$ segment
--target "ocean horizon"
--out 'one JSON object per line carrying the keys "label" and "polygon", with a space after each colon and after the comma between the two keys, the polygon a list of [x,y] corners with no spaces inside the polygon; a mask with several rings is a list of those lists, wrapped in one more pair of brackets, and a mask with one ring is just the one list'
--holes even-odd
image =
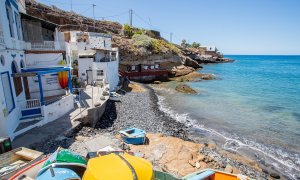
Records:
{"label": "ocean horizon", "polygon": [[[160,99],[160,105],[162,110],[168,113],[179,121],[191,125],[194,136],[201,138],[207,138],[213,140],[225,149],[238,152],[256,159],[259,162],[266,167],[273,167],[293,180],[300,171],[300,100],[300,56],[292,55],[226,55],[225,58],[230,58],[236,61],[232,63],[210,64],[205,65],[199,72],[213,74],[216,76],[216,80],[190,82],[186,84],[197,90],[198,94],[194,95],[186,95],[180,94],[170,89],[166,90],[158,90],[158,95]],[[172,83],[168,86],[173,86]]]}

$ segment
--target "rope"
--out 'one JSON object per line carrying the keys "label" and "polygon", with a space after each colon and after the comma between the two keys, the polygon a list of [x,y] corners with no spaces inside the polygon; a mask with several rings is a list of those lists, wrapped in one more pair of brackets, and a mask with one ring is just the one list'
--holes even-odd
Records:
{"label": "rope", "polygon": [[129,167],[131,171],[133,176],[133,180],[138,180],[138,178],[134,168],[132,166],[125,158],[118,154],[116,154],[122,161],[123,159],[123,163],[124,161],[128,167]]}

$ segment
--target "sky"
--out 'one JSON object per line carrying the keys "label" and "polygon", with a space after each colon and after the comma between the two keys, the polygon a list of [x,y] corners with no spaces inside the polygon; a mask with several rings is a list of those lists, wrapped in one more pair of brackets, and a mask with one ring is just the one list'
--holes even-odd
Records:
{"label": "sky", "polygon": [[142,28],[158,30],[164,38],[170,40],[170,33],[173,34],[172,42],[179,44],[184,39],[191,43],[195,41],[204,46],[217,46],[222,53],[230,55],[236,54],[249,55],[300,55],[300,0],[174,0],[170,1],[164,0],[83,0],[37,0],[40,2],[49,5],[54,5],[59,8],[66,10],[71,10],[71,1],[73,11],[88,17],[93,17],[93,11],[92,4],[96,4],[94,14],[97,19],[102,19],[116,21],[122,24],[129,23],[129,9],[133,9],[133,26]]}

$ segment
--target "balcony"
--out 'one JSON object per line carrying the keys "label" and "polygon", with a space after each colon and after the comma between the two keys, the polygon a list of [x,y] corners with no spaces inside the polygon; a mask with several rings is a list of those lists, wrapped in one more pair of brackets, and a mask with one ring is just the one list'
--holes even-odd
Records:
{"label": "balcony", "polygon": [[63,41],[44,41],[40,43],[30,42],[25,42],[26,44],[25,49],[28,50],[65,50],[65,42]]}

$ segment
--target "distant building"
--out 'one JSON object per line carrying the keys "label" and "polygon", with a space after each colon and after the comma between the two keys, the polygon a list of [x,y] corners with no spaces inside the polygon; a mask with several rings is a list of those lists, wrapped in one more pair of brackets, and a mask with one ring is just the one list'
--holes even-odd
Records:
{"label": "distant building", "polygon": [[214,57],[219,57],[220,55],[218,52],[218,50],[216,46],[202,46],[199,48],[204,48],[205,50],[204,55],[210,55]]}
{"label": "distant building", "polygon": [[160,63],[161,62],[148,62],[150,63],[140,64],[135,64],[125,65],[123,64],[120,68],[120,73],[121,75],[130,79],[140,81],[138,80],[147,81],[151,81],[157,78],[164,78],[168,77],[168,71],[164,69],[161,68]]}
{"label": "distant building", "polygon": [[67,42],[69,42],[70,55],[73,59],[73,60],[78,62],[78,75],[79,79],[84,80],[87,84],[98,83],[108,83],[110,90],[115,90],[119,83],[118,69],[119,67],[119,54],[117,48],[112,48],[111,44],[111,40],[112,36],[107,34],[87,32],[73,31],[65,32],[65,38]]}

